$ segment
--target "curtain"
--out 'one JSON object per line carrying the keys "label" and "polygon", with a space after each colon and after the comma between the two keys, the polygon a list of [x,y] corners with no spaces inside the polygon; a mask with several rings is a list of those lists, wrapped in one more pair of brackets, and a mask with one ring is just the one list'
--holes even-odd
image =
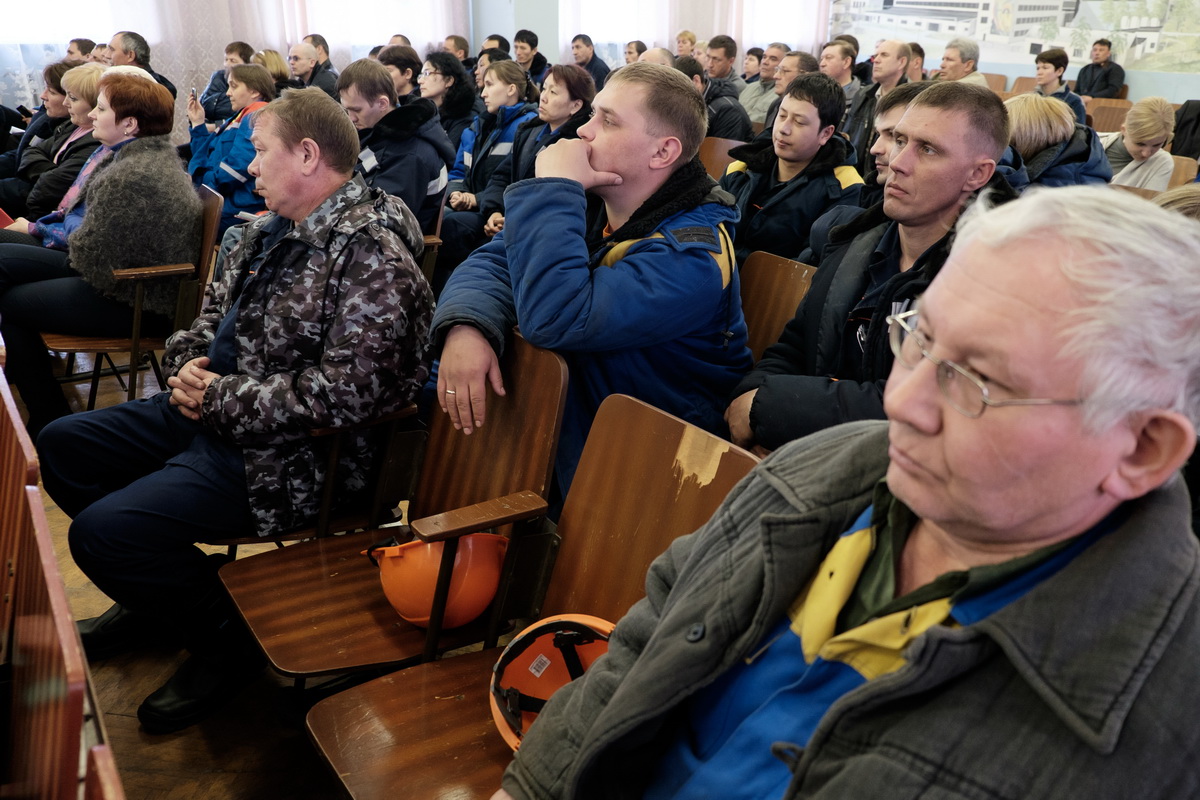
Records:
{"label": "curtain", "polygon": [[179,92],[174,140],[187,141],[186,94],[193,87],[202,92],[212,72],[222,66],[225,45],[239,39],[258,49],[276,49],[286,57],[289,47],[310,33],[321,33],[330,43],[332,60],[338,67],[367,55],[372,46],[385,43],[394,32],[406,34],[420,54],[439,47],[447,34],[469,30],[469,0],[399,0],[203,0],[89,0],[85,3],[66,2],[53,15],[34,11],[5,16],[5,24],[0,32],[0,103],[12,107],[23,104],[33,109],[43,88],[41,74],[44,65],[64,56],[70,38],[85,37],[106,43],[117,30],[134,30],[144,36],[151,46],[151,67],[174,82]]}

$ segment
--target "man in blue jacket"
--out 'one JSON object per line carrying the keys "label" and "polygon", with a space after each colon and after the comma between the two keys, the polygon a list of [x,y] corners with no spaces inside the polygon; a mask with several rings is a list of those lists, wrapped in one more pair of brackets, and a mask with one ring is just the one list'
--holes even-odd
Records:
{"label": "man in blue jacket", "polygon": [[795,259],[808,245],[811,225],[834,205],[856,205],[864,182],[855,169],[855,155],[848,141],[835,133],[845,105],[842,88],[828,76],[816,73],[793,80],[784,98],[770,140],[759,139],[729,151],[735,159],[721,180],[721,187],[735,195],[741,215],[735,240],[736,253],[740,263],[753,251],[760,250]]}
{"label": "man in blue jacket", "polygon": [[706,110],[698,93],[680,72],[657,64],[637,63],[621,68],[594,101],[595,116],[579,130],[579,139],[556,143],[538,156],[535,178],[511,185],[505,195],[505,229],[477,250],[453,273],[440,299],[434,322],[434,347],[441,355],[436,399],[458,428],[469,433],[486,422],[485,386],[504,393],[497,357],[514,325],[534,344],[561,352],[569,364],[570,384],[556,467],[559,489],[567,490],[596,409],[609,393],[628,393],[711,431],[722,431],[722,396],[751,365],[729,227],[738,217],[732,198],[709,178],[696,155],[705,130]]}

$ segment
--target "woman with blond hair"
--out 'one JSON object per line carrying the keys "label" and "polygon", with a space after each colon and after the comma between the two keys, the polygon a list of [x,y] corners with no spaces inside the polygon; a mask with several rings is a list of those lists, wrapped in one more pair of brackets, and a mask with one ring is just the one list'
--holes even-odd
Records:
{"label": "woman with blond hair", "polygon": [[1077,124],[1073,111],[1068,104],[1057,98],[1035,93],[1027,93],[1012,97],[1005,102],[1010,121],[1010,144],[1023,161],[1031,184],[1056,187],[1089,184],[1105,184],[1113,177],[1096,133],[1086,126]]}
{"label": "woman with blond hair", "polygon": [[1175,116],[1173,105],[1163,97],[1149,97],[1135,103],[1129,111],[1119,132],[1100,133],[1100,139],[1114,174],[1113,184],[1162,191],[1166,190],[1174,167],[1172,155],[1162,149],[1173,139]]}
{"label": "woman with blond hair", "polygon": [[276,96],[280,95],[287,88],[304,88],[303,82],[292,77],[286,61],[278,51],[270,49],[265,49],[252,54],[251,63],[263,66],[268,70],[274,82]]}

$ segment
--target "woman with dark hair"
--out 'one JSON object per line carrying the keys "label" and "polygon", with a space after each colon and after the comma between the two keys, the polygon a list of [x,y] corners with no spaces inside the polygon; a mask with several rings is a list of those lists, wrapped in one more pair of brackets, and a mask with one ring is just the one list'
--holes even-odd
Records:
{"label": "woman with dark hair", "polygon": [[205,124],[205,110],[194,95],[188,99],[187,113],[191,126],[191,158],[187,169],[195,185],[208,185],[225,198],[220,226],[220,234],[239,221],[238,214],[244,211],[253,214],[267,209],[264,202],[255,192],[255,178],[248,173],[248,166],[255,156],[249,116],[272,100],[275,95],[274,80],[266,68],[257,64],[242,64],[231,67],[227,92],[234,115],[212,133]]}
{"label": "woman with dark hair", "polygon": [[596,91],[593,79],[587,71],[575,64],[561,64],[550,67],[543,85],[539,103],[538,118],[527,121],[518,128],[514,136],[512,151],[496,169],[484,190],[477,194],[481,215],[486,220],[481,233],[490,238],[504,228],[503,192],[511,183],[535,177],[535,159],[541,151],[560,140],[577,138],[577,131],[590,117]]}
{"label": "woman with dark hair", "polygon": [[422,61],[414,48],[402,45],[388,45],[379,52],[377,60],[385,66],[392,78],[398,98],[403,98],[413,93],[417,86],[419,73],[422,67]]}
{"label": "woman with dark hair", "polygon": [[442,52],[431,52],[427,56],[418,80],[422,97],[430,100],[439,107],[440,122],[457,152],[463,132],[469,127],[477,114],[485,109],[482,100],[475,94],[473,80],[469,78],[461,63],[453,54]]}
{"label": "woman with dark hair", "polygon": [[[94,138],[103,145],[93,153],[55,212],[33,223],[18,219],[34,244],[0,244],[0,334],[7,344],[6,376],[19,390],[30,414],[28,429],[33,436],[46,424],[71,410],[52,372],[50,357],[41,340],[40,331],[89,336],[128,336],[133,316],[134,287],[114,280],[112,270],[193,261],[199,248],[201,204],[168,138],[173,124],[173,99],[168,90],[146,76],[107,73],[100,80],[96,106],[91,112]],[[176,281],[170,279],[145,285],[143,329],[148,335],[166,335],[172,327],[177,291]]]}
{"label": "woman with dark hair", "polygon": [[531,120],[537,121],[539,93],[522,68],[512,60],[492,62],[485,73],[483,99],[487,110],[477,116],[470,129],[463,134],[454,168],[451,172],[447,206],[450,210],[443,218],[442,240],[432,285],[436,297],[452,271],[477,246],[482,243],[485,218],[481,212],[480,195],[486,190],[493,175],[511,153],[516,132],[521,125]]}

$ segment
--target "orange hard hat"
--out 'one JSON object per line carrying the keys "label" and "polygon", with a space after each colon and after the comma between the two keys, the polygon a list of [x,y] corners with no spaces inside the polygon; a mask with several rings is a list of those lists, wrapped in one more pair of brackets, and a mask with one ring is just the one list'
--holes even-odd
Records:
{"label": "orange hard hat", "polygon": [[[371,548],[368,552],[379,565],[383,590],[390,604],[403,619],[420,627],[428,627],[444,543],[429,543],[414,541],[405,544]],[[476,619],[490,605],[498,588],[507,542],[505,537],[493,534],[480,533],[463,536],[459,541],[442,627],[452,628],[464,625]]]}
{"label": "orange hard hat", "polygon": [[505,648],[493,669],[489,697],[493,717],[503,738],[515,750],[545,703],[556,690],[582,675],[594,661],[608,651],[608,639],[615,624],[592,615],[564,614],[546,618],[524,629]]}

